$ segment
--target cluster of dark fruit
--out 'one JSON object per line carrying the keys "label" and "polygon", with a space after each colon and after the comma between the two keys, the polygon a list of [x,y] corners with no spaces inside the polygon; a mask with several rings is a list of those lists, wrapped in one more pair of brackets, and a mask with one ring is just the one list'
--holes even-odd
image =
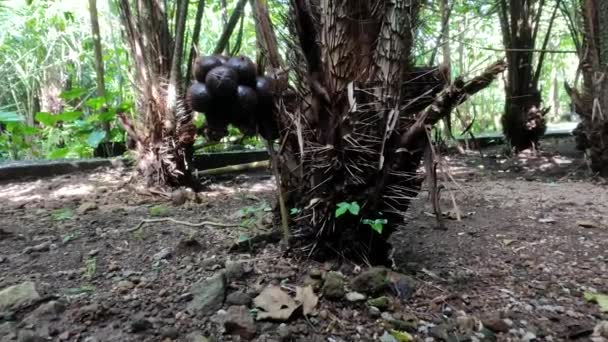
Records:
{"label": "cluster of dark fruit", "polygon": [[245,136],[252,136],[258,133],[267,140],[273,140],[278,138],[278,129],[273,116],[273,100],[274,92],[273,81],[266,77],[257,75],[256,66],[249,58],[242,56],[229,58],[222,56],[204,56],[196,59],[194,69],[195,83],[189,88],[188,95],[189,104],[193,110],[205,114],[206,122],[204,133],[207,139],[216,142],[228,134],[227,128],[228,124],[235,125]]}

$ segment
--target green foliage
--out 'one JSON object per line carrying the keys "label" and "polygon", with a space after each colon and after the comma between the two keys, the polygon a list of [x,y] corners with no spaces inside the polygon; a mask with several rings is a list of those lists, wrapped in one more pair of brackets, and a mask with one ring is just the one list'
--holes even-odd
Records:
{"label": "green foliage", "polygon": [[350,203],[346,202],[341,202],[337,204],[337,207],[335,213],[335,217],[337,218],[343,215],[347,212],[351,214],[356,216],[359,215],[360,208],[359,204],[355,201]]}
{"label": "green foliage", "polygon": [[149,210],[149,214],[154,217],[167,216],[169,212],[169,209],[166,207],[162,205],[155,205],[157,206],[150,207]]}
{"label": "green foliage", "polygon": [[372,220],[368,219],[364,219],[361,223],[368,225],[375,231],[379,234],[382,234],[384,226],[389,222],[385,219],[378,219]]}
{"label": "green foliage", "polygon": [[52,212],[51,216],[54,220],[59,221],[69,220],[69,219],[73,218],[74,214],[72,210],[68,208],[62,208],[56,210]]}

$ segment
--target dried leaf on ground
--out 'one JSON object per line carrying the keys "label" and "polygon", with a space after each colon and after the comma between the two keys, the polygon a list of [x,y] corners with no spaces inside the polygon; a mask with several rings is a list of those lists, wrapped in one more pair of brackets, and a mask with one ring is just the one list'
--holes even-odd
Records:
{"label": "dried leaf on ground", "polygon": [[265,320],[269,319],[272,320],[285,321],[289,319],[295,310],[299,308],[300,305],[295,302],[293,298],[292,298],[278,287],[274,286],[269,286],[262,291],[254,300],[254,306],[264,311],[257,314],[257,320]]}
{"label": "dried leaf on ground", "polygon": [[296,287],[296,296],[295,300],[303,305],[303,314],[306,316],[314,314],[316,306],[317,306],[319,299],[315,294],[311,285],[304,287]]}
{"label": "dried leaf on ground", "polygon": [[592,221],[583,220],[579,220],[578,222],[577,220],[577,225],[583,228],[599,228],[599,225],[596,223]]}

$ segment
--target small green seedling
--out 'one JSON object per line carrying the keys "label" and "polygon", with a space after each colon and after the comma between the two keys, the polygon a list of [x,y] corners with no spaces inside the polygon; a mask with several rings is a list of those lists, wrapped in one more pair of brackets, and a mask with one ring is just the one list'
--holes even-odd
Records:
{"label": "small green seedling", "polygon": [[375,231],[379,234],[382,234],[384,226],[388,221],[385,219],[376,219],[374,220],[366,219],[362,221],[363,223],[368,225]]}
{"label": "small green seedling", "polygon": [[91,281],[95,275],[96,271],[96,257],[92,257],[85,260],[85,269],[84,278],[89,281]]}
{"label": "small green seedling", "polygon": [[161,205],[157,205],[149,208],[149,214],[154,217],[166,216],[169,212],[169,209],[166,207]]}
{"label": "small green seedling", "polygon": [[359,204],[355,201],[354,201],[350,203],[346,202],[341,202],[337,204],[337,207],[335,213],[335,217],[337,218],[343,215],[347,212],[351,214],[356,216],[359,215],[360,209],[360,208]]}
{"label": "small green seedling", "polygon": [[293,215],[297,215],[297,214],[301,213],[301,209],[299,208],[292,208],[290,209],[290,213],[293,217]]}

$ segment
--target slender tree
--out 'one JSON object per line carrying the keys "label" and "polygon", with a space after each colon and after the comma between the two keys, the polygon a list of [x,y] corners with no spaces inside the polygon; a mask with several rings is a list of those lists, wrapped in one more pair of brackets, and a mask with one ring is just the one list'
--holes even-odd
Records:
{"label": "slender tree", "polygon": [[578,45],[583,81],[583,88],[580,92],[566,84],[566,89],[572,100],[575,109],[581,118],[581,122],[575,133],[578,139],[578,145],[581,149],[585,149],[590,159],[592,169],[604,177],[608,177],[608,2],[600,0],[580,0],[581,10],[583,21],[582,25],[576,25],[574,20],[570,20],[574,26],[582,26],[582,44]]}
{"label": "slender tree", "polygon": [[543,108],[539,84],[541,72],[546,53],[546,49],[558,8],[560,0],[557,0],[551,15],[545,37],[539,52],[535,49],[546,4],[546,0],[500,0],[499,13],[509,72],[506,84],[506,94],[505,109],[502,120],[504,134],[516,150],[522,150],[537,146],[540,138],[546,131],[545,115],[549,112],[549,108]]}
{"label": "slender tree", "polygon": [[290,8],[293,38],[287,59],[294,74],[295,90],[284,85],[278,87],[281,94],[278,111],[281,128],[280,148],[281,190],[293,212],[291,230],[293,247],[319,257],[332,253],[365,259],[373,263],[385,263],[390,249],[386,241],[395,227],[403,222],[410,200],[416,196],[422,179],[416,172],[422,157],[431,144],[427,130],[470,95],[489,85],[497,74],[506,68],[502,61],[494,64],[479,76],[467,82],[459,78],[450,84],[448,75],[438,80],[432,89],[438,88],[429,102],[421,101],[427,91],[418,87],[403,86],[420,76],[414,69],[411,54],[420,0],[326,1],[292,0]]}

